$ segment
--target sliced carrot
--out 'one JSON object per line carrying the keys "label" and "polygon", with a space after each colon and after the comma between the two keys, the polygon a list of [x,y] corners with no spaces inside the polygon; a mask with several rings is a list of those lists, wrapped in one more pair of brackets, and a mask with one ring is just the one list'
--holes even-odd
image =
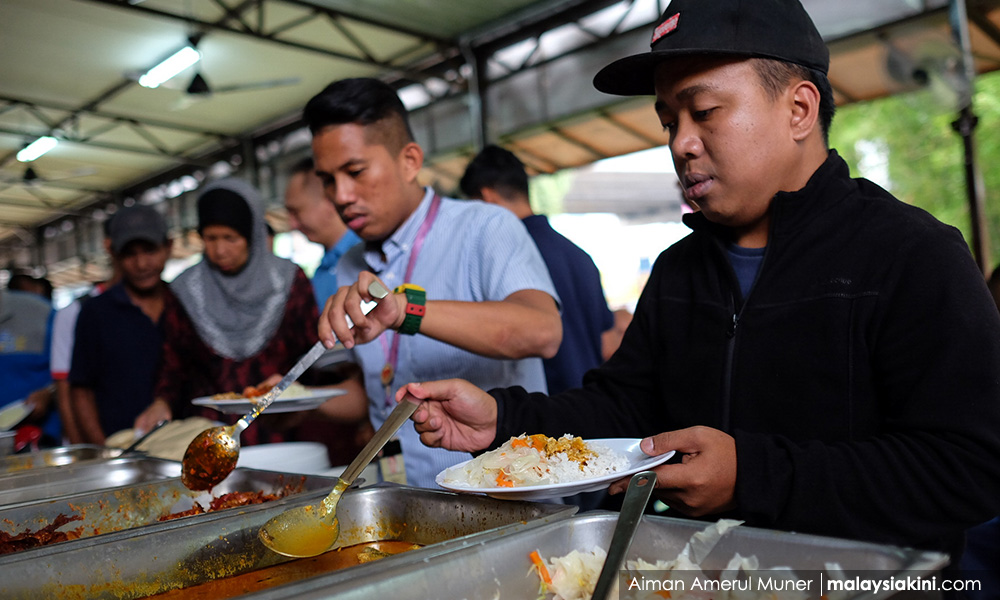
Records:
{"label": "sliced carrot", "polygon": [[526,447],[530,446],[527,440],[520,438],[515,438],[511,440],[511,448],[517,448]]}
{"label": "sliced carrot", "polygon": [[501,470],[497,475],[496,480],[496,485],[499,487],[514,487],[514,482]]}
{"label": "sliced carrot", "polygon": [[529,557],[531,561],[536,567],[543,582],[548,585],[551,585],[552,581],[544,562],[540,556],[537,550],[530,552]]}
{"label": "sliced carrot", "polygon": [[535,434],[530,436],[531,446],[537,450],[541,451],[545,449],[547,441],[547,436],[543,434]]}

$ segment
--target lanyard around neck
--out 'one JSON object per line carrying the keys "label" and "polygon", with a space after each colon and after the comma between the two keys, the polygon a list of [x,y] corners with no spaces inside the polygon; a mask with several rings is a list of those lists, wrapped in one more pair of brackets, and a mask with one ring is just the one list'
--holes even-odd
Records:
{"label": "lanyard around neck", "polygon": [[[403,279],[403,283],[409,282],[416,264],[417,259],[426,238],[436,218],[441,202],[441,196],[434,194],[431,204],[418,230],[417,235],[412,247]],[[386,357],[386,365],[383,370],[391,369],[390,375],[394,375],[398,362],[398,354],[400,334],[395,333],[390,346],[385,337],[390,332],[386,331],[384,335],[379,337],[383,352]],[[389,395],[389,385],[386,383],[386,405],[390,407],[392,403]]]}

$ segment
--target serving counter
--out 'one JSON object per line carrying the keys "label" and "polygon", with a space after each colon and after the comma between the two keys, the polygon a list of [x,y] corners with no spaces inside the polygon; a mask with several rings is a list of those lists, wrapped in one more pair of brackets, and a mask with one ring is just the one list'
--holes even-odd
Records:
{"label": "serving counter", "polygon": [[[282,599],[315,600],[330,598],[539,598],[539,581],[528,555],[535,550],[545,559],[608,547],[618,514],[598,511],[576,515],[576,506],[518,501],[385,484],[347,490],[338,506],[340,535],[335,548],[318,558],[292,559],[270,552],[256,536],[262,524],[287,509],[319,503],[336,483],[336,476],[306,475],[238,468],[211,493],[190,492],[179,482],[180,463],[139,456],[112,458],[95,456],[60,466],[36,467],[0,475],[0,534],[13,535],[47,526],[60,517],[68,520],[57,529],[70,539],[0,556],[0,573],[17,575],[0,577],[0,599],[190,598],[275,600]],[[946,555],[845,540],[738,526],[726,532],[699,565],[717,575],[736,554],[757,559],[762,570],[785,566],[806,575],[836,567],[846,571],[861,570],[892,576],[931,577],[947,563]],[[646,515],[640,525],[628,557],[653,562],[673,559],[706,523]],[[236,492],[275,494],[282,497],[267,502],[161,520]],[[372,562],[360,562],[368,550],[380,558]],[[838,600],[861,596],[841,594]]]}
{"label": "serving counter", "polygon": [[[120,486],[89,493],[65,493],[54,498],[27,500],[0,508],[0,519],[16,524],[12,532],[43,523],[67,510],[83,517],[59,529],[81,529],[80,538],[0,556],[0,572],[19,574],[15,577],[0,578],[0,598],[13,599],[143,598],[190,587],[192,591],[176,597],[193,597],[197,586],[268,568],[267,578],[254,578],[253,590],[216,587],[206,598],[237,597],[251,591],[324,573],[329,564],[311,559],[290,559],[271,552],[259,540],[256,533],[265,522],[287,509],[319,502],[332,488],[336,479],[275,473],[239,468],[211,494],[217,497],[232,488],[276,489],[292,480],[302,480],[301,489],[275,501],[163,521],[157,517],[207,499],[185,492],[177,477]],[[364,582],[388,564],[421,560],[462,547],[477,540],[512,534],[573,515],[577,507],[554,504],[515,502],[386,484],[346,491],[338,507],[340,530],[337,549],[388,539],[413,544],[416,549],[339,570],[346,577]],[[38,470],[31,482],[47,481],[62,493],[73,489],[72,480],[92,481],[95,470],[120,468],[121,458]],[[19,475],[0,476],[0,490],[5,480]],[[40,471],[60,470],[61,477]]]}

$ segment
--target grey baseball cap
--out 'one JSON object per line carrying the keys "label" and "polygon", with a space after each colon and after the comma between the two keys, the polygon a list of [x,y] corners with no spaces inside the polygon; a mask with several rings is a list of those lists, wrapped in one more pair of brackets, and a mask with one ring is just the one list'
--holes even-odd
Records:
{"label": "grey baseball cap", "polygon": [[109,228],[112,251],[117,254],[130,242],[138,240],[146,241],[156,245],[164,244],[167,240],[167,227],[165,219],[155,208],[147,205],[134,205],[120,210],[113,216]]}

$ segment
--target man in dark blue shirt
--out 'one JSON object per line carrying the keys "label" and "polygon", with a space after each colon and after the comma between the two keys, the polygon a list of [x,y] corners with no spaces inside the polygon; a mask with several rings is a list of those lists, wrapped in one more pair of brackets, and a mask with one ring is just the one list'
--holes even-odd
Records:
{"label": "man in dark blue shirt", "polygon": [[463,193],[470,198],[481,198],[485,201],[508,209],[521,219],[541,253],[562,303],[563,340],[555,357],[543,361],[549,394],[553,394],[582,385],[584,373],[602,363],[602,334],[614,327],[614,318],[607,305],[598,269],[589,254],[552,228],[546,216],[534,214],[529,201],[528,179],[523,163],[512,153],[493,144],[484,148],[468,165],[460,184]]}
{"label": "man in dark blue shirt", "polygon": [[85,442],[103,444],[107,436],[132,426],[136,417],[151,403],[160,360],[163,336],[161,318],[165,298],[170,292],[160,276],[170,254],[171,243],[167,238],[167,226],[162,216],[153,207],[137,205],[123,209],[115,215],[110,227],[111,251],[121,270],[121,282],[83,304],[77,323],[70,377],[73,410]]}

